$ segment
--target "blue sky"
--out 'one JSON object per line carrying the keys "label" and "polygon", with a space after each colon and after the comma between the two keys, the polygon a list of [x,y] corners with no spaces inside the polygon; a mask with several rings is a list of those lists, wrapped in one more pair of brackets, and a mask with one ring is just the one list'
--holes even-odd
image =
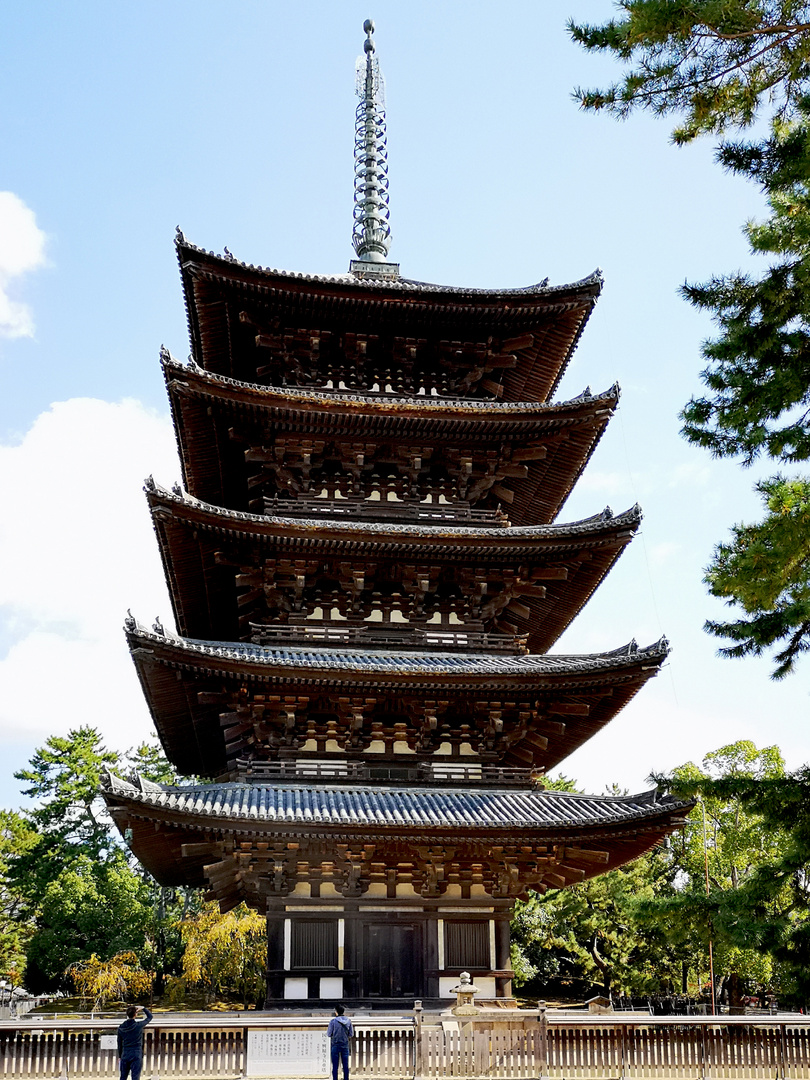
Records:
{"label": "blue sky", "polygon": [[343,272],[350,257],[355,62],[363,44],[362,20],[371,15],[387,89],[393,243],[391,254],[407,276],[446,284],[496,287],[571,282],[601,266],[606,287],[561,389],[563,397],[621,382],[622,407],[561,519],[642,503],[643,532],[555,651],[594,651],[668,635],[674,650],[668,668],[599,736],[565,763],[564,770],[592,791],[614,782],[638,791],[650,770],[665,770],[741,737],[781,746],[792,767],[806,761],[807,665],[783,684],[770,681],[768,661],[719,659],[701,624],[724,610],[704,594],[701,571],[731,522],[758,516],[754,471],[712,459],[680,440],[678,411],[699,385],[699,345],[712,326],[676,295],[679,284],[750,265],[740,225],[764,211],[757,191],[715,167],[710,142],[676,150],[666,121],[641,116],[622,124],[578,111],[571,87],[604,83],[617,75],[609,59],[585,55],[566,37],[565,18],[598,22],[613,10],[606,0],[568,0],[567,5],[530,3],[282,3],[254,0],[122,4],[38,2],[6,9],[0,59],[2,166],[0,224],[0,804],[20,804],[13,775],[48,734],[91,722],[118,749],[146,738],[151,724],[119,630],[128,606],[142,621],[171,617],[140,484],[149,472],[167,486],[179,477],[158,361],[161,342],[184,358],[189,340],[172,240],[178,223],[192,242],[258,264],[312,273]]}

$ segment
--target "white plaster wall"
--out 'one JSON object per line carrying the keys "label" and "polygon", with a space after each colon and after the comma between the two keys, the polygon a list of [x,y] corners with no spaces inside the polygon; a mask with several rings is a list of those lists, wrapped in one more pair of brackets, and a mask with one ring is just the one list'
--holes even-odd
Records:
{"label": "white plaster wall", "polygon": [[285,999],[308,998],[308,978],[297,978],[287,977],[285,980],[284,995]]}
{"label": "white plaster wall", "polygon": [[337,1003],[343,998],[343,977],[321,977],[320,982],[319,997],[322,999],[330,999]]}

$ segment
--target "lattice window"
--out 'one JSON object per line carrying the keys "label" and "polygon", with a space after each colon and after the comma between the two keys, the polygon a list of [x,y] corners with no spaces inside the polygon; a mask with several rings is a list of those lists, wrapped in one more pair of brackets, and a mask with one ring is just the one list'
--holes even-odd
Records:
{"label": "lattice window", "polygon": [[303,920],[292,923],[291,960],[291,968],[337,968],[338,956],[338,920]]}
{"label": "lattice window", "polygon": [[465,922],[459,921],[444,921],[445,967],[450,969],[459,968],[490,968],[490,938],[488,921]]}

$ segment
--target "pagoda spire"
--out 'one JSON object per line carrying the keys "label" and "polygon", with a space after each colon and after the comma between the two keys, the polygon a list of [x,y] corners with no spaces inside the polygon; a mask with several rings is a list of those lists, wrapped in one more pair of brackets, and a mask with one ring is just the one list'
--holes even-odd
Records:
{"label": "pagoda spire", "polygon": [[356,273],[375,273],[398,277],[398,266],[387,262],[391,239],[389,220],[387,141],[385,114],[385,82],[375,53],[374,22],[368,18],[364,23],[366,38],[364,45],[365,57],[359,57],[357,63],[356,94],[361,99],[356,111],[353,245],[358,257],[352,261],[351,270]]}

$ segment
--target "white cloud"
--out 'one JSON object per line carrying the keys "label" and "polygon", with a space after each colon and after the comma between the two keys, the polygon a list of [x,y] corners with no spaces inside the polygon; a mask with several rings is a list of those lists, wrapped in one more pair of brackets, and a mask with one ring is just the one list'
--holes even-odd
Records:
{"label": "white cloud", "polygon": [[15,279],[46,264],[45,249],[46,235],[37,225],[34,213],[18,196],[9,191],[0,191],[0,336],[9,338],[32,337],[34,332],[33,316],[29,306],[12,298],[8,291]]}
{"label": "white cloud", "polygon": [[683,550],[683,546],[680,542],[674,541],[665,541],[652,545],[649,549],[649,564],[652,569],[660,569],[672,564],[674,560],[682,554]]}
{"label": "white cloud", "polygon": [[165,626],[171,625],[169,604],[142,486],[144,477],[152,472],[166,484],[180,476],[170,420],[129,399],[115,404],[93,399],[74,399],[56,404],[39,416],[18,446],[0,446],[0,503],[5,510],[0,526],[0,602],[7,653],[0,661],[0,741],[37,744],[47,735],[63,733],[84,722],[100,728],[109,745],[123,749],[143,739],[151,728],[120,629],[128,606],[146,623],[160,613]]}
{"label": "white cloud", "polygon": [[631,498],[633,493],[633,484],[627,472],[609,472],[586,469],[577,484],[577,492],[597,493],[606,498]]}
{"label": "white cloud", "polygon": [[711,469],[708,463],[692,461],[680,464],[669,471],[668,478],[668,487],[672,488],[687,487],[705,487],[710,481],[712,477]]}

